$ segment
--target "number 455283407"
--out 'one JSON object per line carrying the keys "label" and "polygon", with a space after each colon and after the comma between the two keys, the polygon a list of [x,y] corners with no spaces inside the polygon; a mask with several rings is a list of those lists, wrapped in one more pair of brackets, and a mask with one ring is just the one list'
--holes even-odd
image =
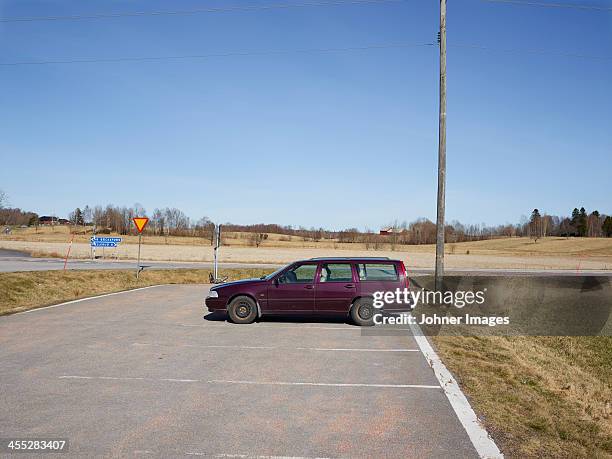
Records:
{"label": "number 455283407", "polygon": [[0,443],[0,452],[36,451],[39,452],[67,452],[69,443],[67,439],[43,439],[21,438],[15,438],[13,439],[3,439]]}

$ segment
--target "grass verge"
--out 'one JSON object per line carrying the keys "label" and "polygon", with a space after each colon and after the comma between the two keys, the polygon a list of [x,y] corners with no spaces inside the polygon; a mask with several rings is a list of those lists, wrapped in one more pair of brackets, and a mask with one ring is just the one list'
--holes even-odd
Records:
{"label": "grass verge", "polygon": [[480,337],[437,336],[432,338],[441,358],[456,377],[474,408],[506,457],[526,457],[585,458],[612,457],[612,337]]}
{"label": "grass verge", "polygon": [[[115,292],[159,284],[209,284],[209,270],[193,269],[180,269],[178,270],[151,270],[142,272],[140,278],[136,280],[134,271],[122,270],[45,271],[10,273],[0,273],[0,315],[8,314],[96,295]],[[259,268],[220,269],[220,276],[228,276],[228,280],[262,276],[274,270]]]}

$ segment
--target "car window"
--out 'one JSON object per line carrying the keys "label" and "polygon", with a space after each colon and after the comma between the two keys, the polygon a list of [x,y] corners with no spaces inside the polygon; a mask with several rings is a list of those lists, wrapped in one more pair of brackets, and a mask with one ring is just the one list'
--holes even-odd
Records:
{"label": "car window", "polygon": [[398,281],[399,277],[396,265],[392,263],[359,263],[358,268],[359,279],[362,281]]}
{"label": "car window", "polygon": [[352,282],[352,269],[350,263],[324,263],[321,268],[321,272],[319,282]]}
{"label": "car window", "polygon": [[313,283],[315,274],[317,268],[316,264],[304,264],[296,267],[284,273],[279,279],[279,283]]}
{"label": "car window", "polygon": [[279,273],[285,269],[289,265],[286,265],[267,275],[260,277],[260,279],[265,280],[269,280],[276,276]]}

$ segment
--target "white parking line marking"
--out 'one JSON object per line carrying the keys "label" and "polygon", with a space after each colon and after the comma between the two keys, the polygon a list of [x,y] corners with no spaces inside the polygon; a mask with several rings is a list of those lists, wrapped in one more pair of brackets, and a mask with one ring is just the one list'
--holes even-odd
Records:
{"label": "white parking line marking", "polygon": [[214,328],[218,327],[227,328],[232,328],[244,330],[262,328],[292,329],[300,330],[305,329],[315,329],[338,330],[360,331],[358,327],[349,327],[351,326],[343,327],[315,326],[302,326],[266,325],[256,324],[242,325],[238,326],[234,324],[224,323],[215,325],[193,324],[189,324],[179,323],[178,326],[189,327],[195,327]]}
{"label": "white parking line marking", "polygon": [[[192,327],[215,328],[233,327],[236,329],[245,330],[261,328],[289,329],[300,330],[318,329],[329,330],[333,330],[356,331],[360,333],[361,327],[355,326],[338,327],[326,326],[310,326],[306,325],[302,326],[300,324],[293,326],[266,324],[256,324],[242,325],[238,326],[234,324],[226,323],[216,325],[190,324],[178,323],[174,325],[185,327]],[[392,330],[398,330],[409,331],[411,328],[399,328],[393,327]]]}
{"label": "white parking line marking", "polygon": [[26,314],[39,311],[77,303],[111,296],[133,292],[139,291],[152,288],[163,286],[163,284],[158,284],[160,285],[155,285],[133,289],[116,292],[83,298],[49,306],[31,309],[26,311],[18,312],[10,315]]}
{"label": "white parking line marking", "polygon": [[359,383],[329,383],[307,382],[264,381],[232,380],[212,380],[190,379],[158,378],[130,377],[89,376],[71,375],[63,375],[58,378],[61,379],[94,380],[135,381],[151,381],[174,382],[187,382],[192,383],[197,382],[211,384],[231,384],[256,385],[302,386],[333,387],[366,387],[389,388],[411,388],[434,389],[441,389],[439,385],[396,384],[381,384]]}
{"label": "white parking line marking", "polygon": [[223,380],[212,380],[211,383],[230,384],[263,385],[301,386],[348,387],[367,387],[390,388],[412,388],[435,389],[440,389],[440,386],[436,385],[424,385],[402,384],[379,384],[357,383],[328,383],[306,382],[291,382],[271,381],[272,382],[259,381]]}
{"label": "white parking line marking", "polygon": [[204,345],[182,344],[141,343],[136,342],[131,345],[139,347],[187,347],[205,349],[203,348],[222,349],[236,349],[247,350],[251,349],[276,350],[292,350],[315,351],[319,351],[323,352],[327,351],[350,352],[421,352],[420,349],[385,349],[363,348],[320,348],[298,347],[290,347],[258,346],[225,345]]}
{"label": "white parking line marking", "polygon": [[433,370],[442,388],[458,418],[466,431],[474,447],[481,458],[491,459],[504,457],[493,440],[489,435],[484,427],[480,422],[465,396],[459,387],[457,382],[450,372],[443,363],[432,347],[427,339],[423,334],[419,326],[415,324],[409,326],[412,329],[414,337],[428,363]]}
{"label": "white parking line marking", "polygon": [[205,348],[233,349],[267,349],[265,350],[280,349],[276,347],[264,346],[250,346],[228,345],[201,345],[179,344],[173,345],[169,344],[149,343],[133,343],[132,346],[140,346],[145,347],[149,346],[166,347],[182,347]]}
{"label": "white parking line marking", "polygon": [[308,348],[298,347],[297,350],[323,351],[341,351],[352,352],[420,352],[420,349],[379,349],[357,348]]}
{"label": "white parking line marking", "polygon": [[58,378],[63,379],[72,379],[95,380],[145,380],[148,378],[136,377],[116,377],[100,376],[98,377],[88,376],[66,375],[63,375]]}
{"label": "white parking line marking", "polygon": [[187,452],[186,455],[200,456],[220,458],[233,458],[256,459],[328,459],[330,458],[318,457],[314,458],[312,457],[308,457],[298,456],[300,457],[292,456],[279,456],[257,455],[235,454],[215,454],[196,452]]}

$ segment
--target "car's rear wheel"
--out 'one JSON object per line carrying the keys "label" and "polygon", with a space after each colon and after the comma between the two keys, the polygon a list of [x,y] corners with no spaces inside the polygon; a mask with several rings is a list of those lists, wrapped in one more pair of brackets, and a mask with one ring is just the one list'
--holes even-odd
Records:
{"label": "car's rear wheel", "polygon": [[374,315],[378,312],[376,308],[374,308],[372,300],[368,298],[360,298],[354,302],[350,312],[351,319],[358,325],[363,326],[374,326]]}
{"label": "car's rear wheel", "polygon": [[235,323],[240,324],[248,324],[254,322],[257,317],[257,306],[254,300],[246,296],[240,296],[233,299],[230,303],[227,309],[230,320]]}

